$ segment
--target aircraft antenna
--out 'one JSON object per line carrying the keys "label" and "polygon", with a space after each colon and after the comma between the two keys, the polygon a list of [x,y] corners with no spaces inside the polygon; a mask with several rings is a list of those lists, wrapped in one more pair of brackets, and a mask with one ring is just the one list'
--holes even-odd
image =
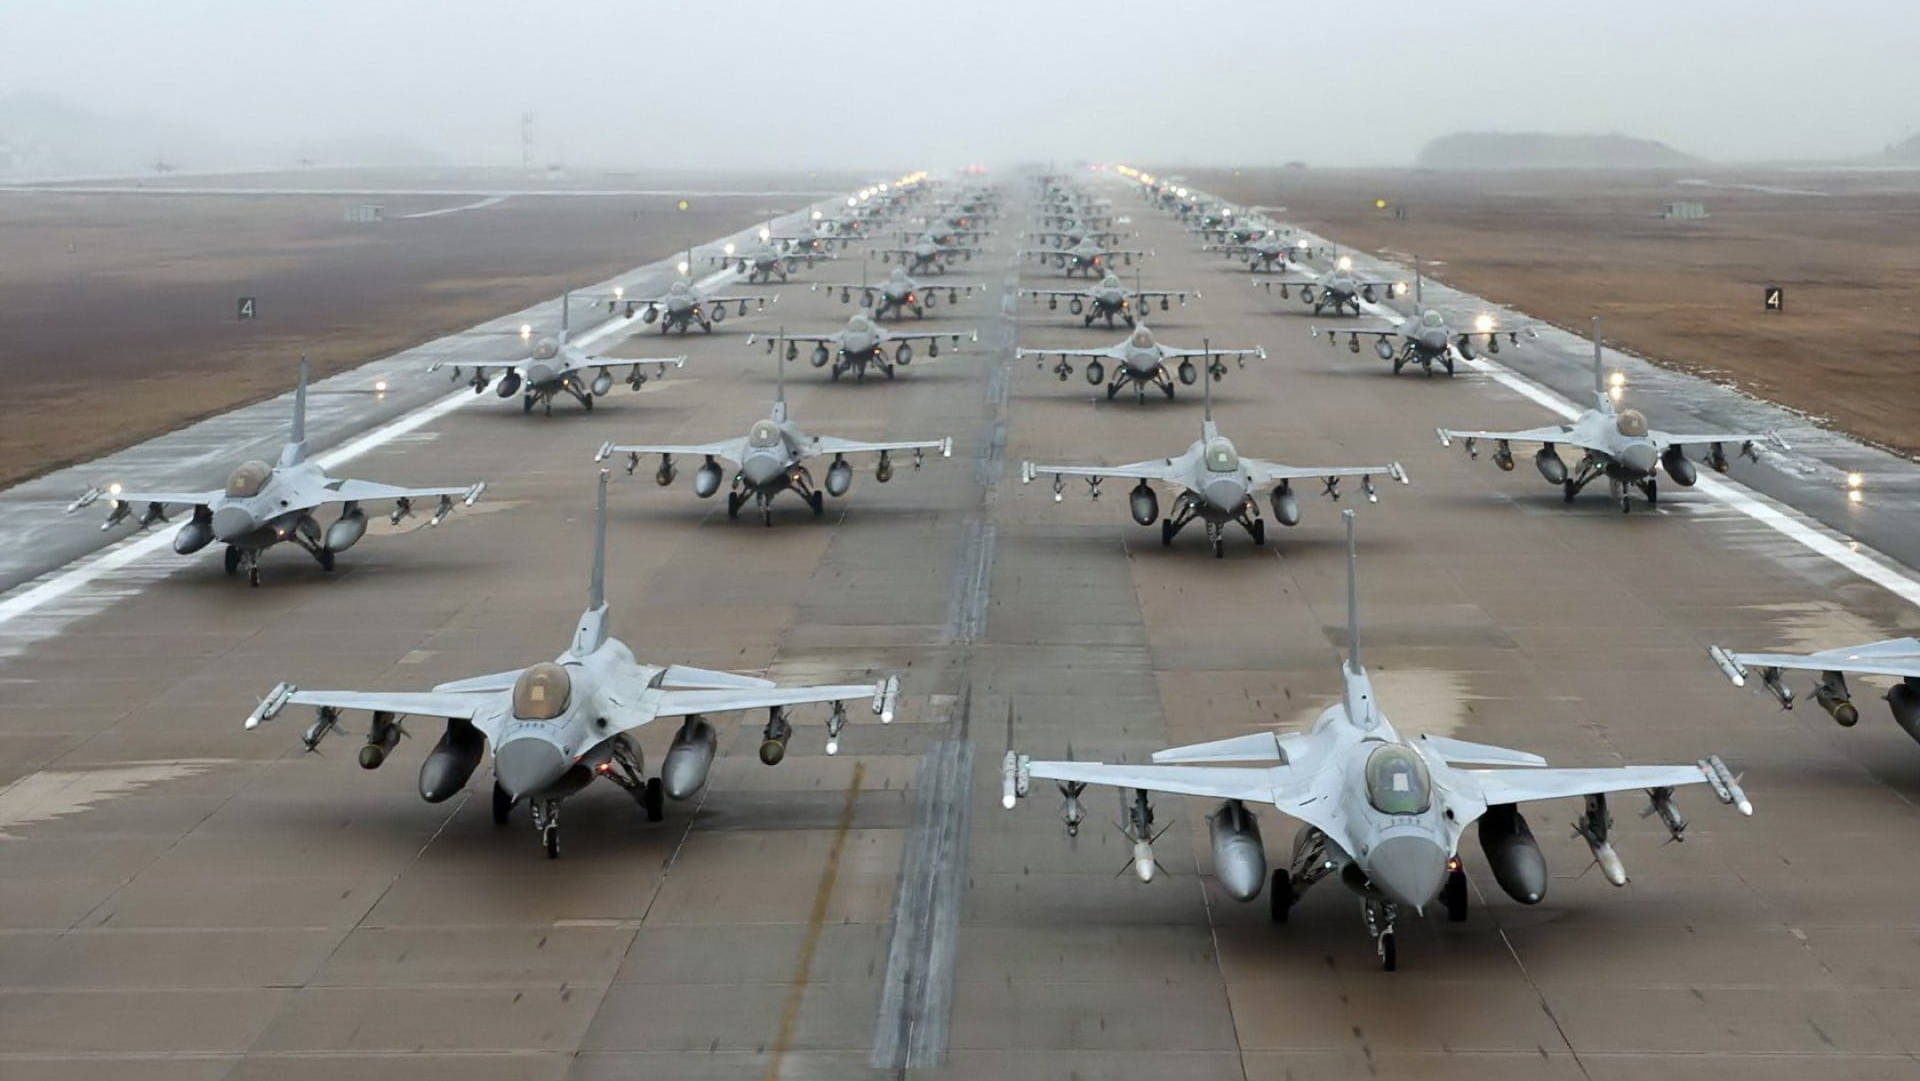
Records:
{"label": "aircraft antenna", "polygon": [[1605,411],[1611,407],[1611,399],[1607,391],[1604,367],[1600,317],[1596,316],[1592,319],[1593,362],[1595,394],[1600,408]]}
{"label": "aircraft antenna", "polygon": [[1355,516],[1352,509],[1342,511],[1346,531],[1348,572],[1347,577],[1348,609],[1349,669],[1354,672],[1362,671],[1357,593],[1357,560],[1355,536]]}

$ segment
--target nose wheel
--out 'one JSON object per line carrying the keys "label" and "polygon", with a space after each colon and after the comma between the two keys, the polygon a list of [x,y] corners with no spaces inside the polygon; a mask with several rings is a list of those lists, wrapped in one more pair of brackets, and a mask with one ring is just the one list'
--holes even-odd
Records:
{"label": "nose wheel", "polygon": [[558,821],[559,801],[554,799],[532,801],[530,807],[535,828],[539,831],[543,846],[549,859],[557,859],[559,852],[559,825]]}
{"label": "nose wheel", "polygon": [[1375,938],[1376,950],[1384,971],[1395,971],[1397,967],[1397,952],[1395,946],[1394,925],[1398,908],[1393,904],[1369,899],[1362,902],[1365,920],[1369,931]]}

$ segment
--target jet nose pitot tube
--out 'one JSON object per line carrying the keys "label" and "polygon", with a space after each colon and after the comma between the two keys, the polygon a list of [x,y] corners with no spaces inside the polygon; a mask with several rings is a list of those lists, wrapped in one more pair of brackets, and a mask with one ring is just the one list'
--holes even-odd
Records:
{"label": "jet nose pitot tube", "polygon": [[1368,856],[1364,868],[1371,884],[1391,902],[1418,912],[1436,898],[1447,874],[1447,855],[1440,845],[1425,837],[1406,835],[1388,838],[1376,845]]}
{"label": "jet nose pitot tube", "polygon": [[494,763],[496,776],[502,788],[517,800],[536,795],[553,786],[567,771],[568,763],[557,746],[545,739],[523,736],[506,741],[496,750]]}

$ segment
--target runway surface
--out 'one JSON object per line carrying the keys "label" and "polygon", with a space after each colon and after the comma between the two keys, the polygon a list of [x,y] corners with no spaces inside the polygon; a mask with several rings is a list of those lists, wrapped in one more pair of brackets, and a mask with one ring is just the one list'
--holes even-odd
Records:
{"label": "runway surface", "polygon": [[[300,553],[273,552],[256,591],[166,549],[133,563],[125,591],[9,623],[0,694],[0,1073],[12,1078],[1066,1078],[1907,1078],[1920,1069],[1920,871],[1907,856],[1920,829],[1920,750],[1871,702],[1855,730],[1726,686],[1704,646],[1821,648],[1913,627],[1907,602],[1707,493],[1664,490],[1658,510],[1623,515],[1600,494],[1569,505],[1525,468],[1508,475],[1435,444],[1436,425],[1534,426],[1544,410],[1482,371],[1428,380],[1308,338],[1307,322],[1119,186],[1107,189],[1152,249],[1144,284],[1206,293],[1153,325],[1171,345],[1264,345],[1269,354],[1216,385],[1215,416],[1243,453],[1298,464],[1401,460],[1414,480],[1359,508],[1366,651],[1385,710],[1398,727],[1525,747],[1564,765],[1686,761],[1716,750],[1746,776],[1752,820],[1684,792],[1694,829],[1679,846],[1618,799],[1616,841],[1634,882],[1609,888],[1567,830],[1572,803],[1527,808],[1555,879],[1536,908],[1507,901],[1469,841],[1470,921],[1405,920],[1398,973],[1381,973],[1351,896],[1323,885],[1281,927],[1212,886],[1202,801],[1159,800],[1161,881],[1114,877],[1128,855],[1106,792],[1070,842],[1045,791],[1010,813],[998,807],[1000,754],[1140,760],[1153,748],[1299,722],[1334,700],[1345,615],[1340,507],[1316,498],[1263,549],[1232,533],[1219,561],[1194,531],[1167,547],[1128,519],[1123,491],[1019,484],[1020,460],[1121,462],[1181,452],[1200,430],[1197,394],[1140,404],[1011,360],[1011,345],[1109,344],[1122,336],[1007,295],[1058,275],[1007,261],[1025,220],[1020,182],[1000,180],[1014,197],[985,255],[953,275],[985,287],[926,326],[980,332],[981,344],[854,385],[790,363],[790,413],[806,431],[855,438],[953,436],[956,454],[878,485],[867,468],[818,521],[793,499],[765,526],[650,475],[615,473],[609,585],[614,630],[644,658],[823,681],[903,673],[902,717],[889,728],[857,720],[829,759],[819,711],[805,711],[786,763],[758,763],[759,717],[726,717],[712,785],[655,826],[610,785],[568,801],[563,858],[549,863],[526,824],[492,825],[484,773],[454,802],[421,803],[413,776],[437,729],[421,721],[382,771],[359,769],[352,735],[301,754],[297,710],[251,733],[240,722],[273,682],[411,689],[557,654],[584,600],[595,447],[605,440],[707,441],[739,435],[773,395],[773,363],[748,330],[831,331],[849,312],[834,297],[782,285],[778,313],[688,339],[685,371],[545,418],[488,395],[355,458],[354,475],[486,477],[486,499],[438,527],[371,534],[327,576]],[[1262,816],[1270,858],[1289,850],[1291,824]],[[651,765],[672,735],[642,731]],[[650,330],[617,351],[658,351]],[[1499,358],[1526,372],[1526,347]]]}

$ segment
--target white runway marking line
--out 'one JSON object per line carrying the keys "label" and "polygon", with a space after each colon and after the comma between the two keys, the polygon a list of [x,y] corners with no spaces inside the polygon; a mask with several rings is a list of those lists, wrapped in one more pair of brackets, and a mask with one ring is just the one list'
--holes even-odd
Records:
{"label": "white runway marking line", "polygon": [[[1920,606],[1920,581],[1898,569],[1898,562],[1846,535],[1813,522],[1791,509],[1734,481],[1701,474],[1695,487],[1715,500],[1767,526],[1814,552],[1916,606]],[[1506,366],[1480,358],[1466,360],[1468,366],[1487,375],[1504,386],[1571,422],[1586,411],[1557,393],[1523,377]],[[1398,326],[1407,318],[1378,304],[1362,302],[1371,313]]]}
{"label": "white runway marking line", "polygon": [[409,220],[429,218],[457,213],[469,210],[481,209],[499,204],[507,200],[510,196],[500,195],[481,199],[477,201],[460,205],[398,216],[398,220]]}
{"label": "white runway marking line", "polygon": [[[172,531],[156,531],[142,535],[138,534],[40,580],[18,587],[12,594],[0,599],[0,626],[35,612],[149,556],[170,545]],[[315,457],[322,468],[328,471],[409,434],[430,423],[485,396],[463,388]],[[585,347],[632,327],[631,319],[612,318],[572,340],[572,344]],[[721,270],[700,279],[696,285],[704,291],[737,276],[732,270]],[[188,565],[191,557],[177,557],[181,568]]]}

